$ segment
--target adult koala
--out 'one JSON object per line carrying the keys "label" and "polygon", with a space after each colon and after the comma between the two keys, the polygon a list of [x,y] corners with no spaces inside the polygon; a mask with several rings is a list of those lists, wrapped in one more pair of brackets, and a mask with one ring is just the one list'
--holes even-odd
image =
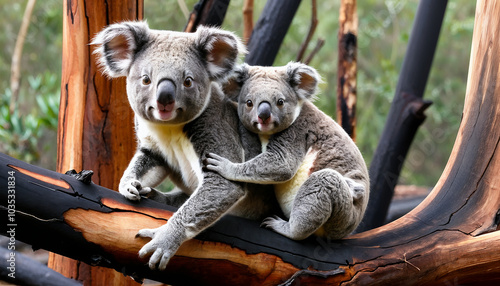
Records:
{"label": "adult koala", "polygon": [[[156,229],[141,229],[137,236],[153,238],[139,252],[140,258],[151,254],[149,267],[163,269],[182,243],[200,233],[227,212],[256,219],[264,217],[270,192],[245,191],[241,184],[229,181],[214,172],[203,172],[202,163],[208,152],[220,154],[236,162],[243,162],[243,148],[238,132],[238,119],[236,110],[224,95],[217,81],[230,73],[237,60],[239,54],[245,51],[241,42],[234,34],[215,28],[199,27],[196,33],[187,33],[153,30],[144,22],[124,22],[109,26],[97,35],[93,43],[104,73],[111,77],[127,76],[127,93],[129,102],[136,116],[136,131],[139,143],[138,149],[121,179],[118,191],[131,200],[139,200],[142,194],[153,199],[180,207],[166,224]],[[178,186],[178,192],[166,195],[152,189],[168,176]]]}

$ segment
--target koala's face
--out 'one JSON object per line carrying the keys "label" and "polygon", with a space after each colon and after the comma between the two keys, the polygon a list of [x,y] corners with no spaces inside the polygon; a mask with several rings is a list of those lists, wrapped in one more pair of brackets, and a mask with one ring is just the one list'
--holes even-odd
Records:
{"label": "koala's face", "polygon": [[210,78],[204,64],[198,54],[194,51],[186,48],[194,45],[193,37],[166,32],[153,35],[149,45],[137,55],[135,60],[131,66],[127,78],[127,92],[130,103],[135,113],[141,117],[150,121],[177,124],[184,123],[196,118],[206,105],[209,99]]}
{"label": "koala's face", "polygon": [[242,66],[238,72],[241,85],[241,89],[238,98],[238,114],[241,121],[246,128],[251,131],[258,134],[269,135],[279,132],[289,127],[299,115],[304,101],[311,99],[315,93],[319,79],[317,72],[312,68],[302,64],[296,63],[290,63],[286,66],[278,67]]}
{"label": "koala's face", "polygon": [[233,67],[242,49],[242,45],[238,38],[231,33],[216,29],[200,27],[196,33],[186,33],[150,30],[144,22],[126,22],[112,25],[97,35],[93,43],[98,45],[97,51],[105,73],[112,77],[127,76],[127,93],[129,101],[136,115],[152,122],[167,124],[184,124],[194,119],[202,113],[210,99],[210,86],[212,81],[225,76]]}

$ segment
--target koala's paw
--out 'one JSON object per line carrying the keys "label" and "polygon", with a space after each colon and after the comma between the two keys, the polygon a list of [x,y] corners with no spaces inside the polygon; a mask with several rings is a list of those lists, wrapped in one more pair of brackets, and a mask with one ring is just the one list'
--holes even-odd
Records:
{"label": "koala's paw", "polygon": [[288,222],[277,216],[272,216],[274,217],[268,217],[264,219],[260,226],[263,227],[270,229],[285,236],[287,236],[289,231],[285,231],[290,228]]}
{"label": "koala's paw", "polygon": [[129,200],[138,201],[141,199],[141,195],[146,196],[152,191],[152,188],[148,187],[143,187],[140,182],[136,180],[133,180],[123,184],[120,184],[119,191],[119,192]]}
{"label": "koala's paw", "polygon": [[236,178],[234,174],[234,166],[235,164],[223,157],[213,153],[208,153],[206,159],[203,161],[205,169],[219,173],[222,176],[229,180],[235,180]]}
{"label": "koala's paw", "polygon": [[137,233],[136,237],[152,238],[152,240],[143,246],[139,252],[139,257],[144,258],[149,255],[151,255],[148,265],[153,270],[158,269],[164,271],[170,259],[173,257],[180,245],[180,243],[178,243],[168,235],[167,224],[160,227],[155,229],[142,229]]}

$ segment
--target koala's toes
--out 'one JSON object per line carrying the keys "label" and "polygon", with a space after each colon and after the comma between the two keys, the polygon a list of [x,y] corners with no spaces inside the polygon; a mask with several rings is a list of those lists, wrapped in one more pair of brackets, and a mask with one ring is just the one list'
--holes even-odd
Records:
{"label": "koala's toes", "polygon": [[139,201],[140,200],[140,196],[137,190],[132,188],[127,189],[127,192],[123,193],[123,195],[129,200],[135,201]]}
{"label": "koala's toes", "polygon": [[146,196],[152,192],[153,190],[153,188],[149,187],[146,187],[139,189],[139,193],[140,195],[144,195]]}
{"label": "koala's toes", "polygon": [[293,234],[290,227],[290,223],[277,216],[273,216],[275,217],[269,217],[265,219],[264,220],[261,225],[261,227],[264,227],[270,229],[279,234],[284,236],[295,240],[299,240],[302,239]]}
{"label": "koala's toes", "polygon": [[124,186],[119,188],[120,193],[124,196],[129,200],[137,201],[140,200],[140,190],[142,189],[139,182],[132,182]]}
{"label": "koala's toes", "polygon": [[284,226],[283,225],[287,224],[287,221],[286,221],[281,218],[277,216],[272,216],[274,217],[268,217],[262,221],[264,222],[261,223],[261,227],[263,227],[275,230],[276,228],[280,228]]}

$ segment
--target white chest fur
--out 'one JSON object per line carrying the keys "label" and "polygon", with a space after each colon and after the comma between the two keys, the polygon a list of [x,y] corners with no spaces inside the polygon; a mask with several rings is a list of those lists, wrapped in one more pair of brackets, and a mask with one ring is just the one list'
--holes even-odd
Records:
{"label": "white chest fur", "polygon": [[276,197],[282,210],[285,215],[289,218],[295,197],[296,197],[297,193],[304,182],[308,179],[310,175],[310,171],[316,159],[318,152],[311,149],[309,149],[304,159],[294,177],[288,181],[283,183],[277,184],[274,186]]}
{"label": "white chest fur", "polygon": [[259,134],[259,138],[261,143],[261,152],[264,153],[266,152],[267,148],[267,146],[269,142],[270,135],[265,135]]}
{"label": "white chest fur", "polygon": [[138,125],[137,132],[142,144],[151,149],[159,151],[164,157],[172,169],[181,174],[182,178],[180,178],[188,188],[190,193],[194,192],[203,179],[203,177],[198,155],[195,151],[193,146],[189,139],[183,131],[183,125],[174,126],[151,123],[144,120],[138,119]]}

